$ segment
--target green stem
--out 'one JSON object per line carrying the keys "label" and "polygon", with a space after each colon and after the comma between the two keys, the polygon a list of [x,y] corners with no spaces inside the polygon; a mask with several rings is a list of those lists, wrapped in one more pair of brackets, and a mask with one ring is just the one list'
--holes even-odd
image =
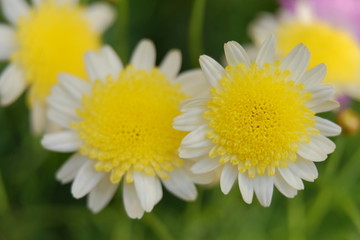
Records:
{"label": "green stem", "polygon": [[118,239],[125,240],[129,240],[133,239],[132,236],[131,231],[133,230],[132,227],[132,223],[133,223],[130,219],[130,221],[123,220],[125,219],[119,219],[118,217],[118,220],[113,229],[113,231],[111,235],[111,240],[120,240]]}
{"label": "green stem", "polygon": [[163,240],[174,240],[174,239],[163,222],[153,213],[148,213],[150,214],[145,214],[143,218],[143,222],[149,227],[150,227],[157,236],[158,239]]}
{"label": "green stem", "polygon": [[321,222],[329,208],[331,203],[332,197],[332,192],[329,186],[335,171],[338,167],[345,148],[345,140],[344,136],[339,136],[336,140],[336,145],[337,147],[335,152],[331,155],[327,161],[328,163],[323,176],[321,178],[320,183],[321,189],[319,193],[316,197],[308,212],[307,221],[308,225],[308,232],[311,233],[316,230],[318,226]]}
{"label": "green stem", "polygon": [[198,215],[199,217],[201,213],[202,203],[203,193],[204,189],[199,187],[198,192],[198,196],[195,202],[191,203],[187,203],[187,206],[185,211],[183,215],[184,217],[183,229],[182,234],[182,238],[180,239],[188,240],[186,239],[197,238],[198,230],[197,226],[193,223],[197,221],[198,221]]}
{"label": "green stem", "polygon": [[305,228],[306,228],[304,218],[305,220],[305,209],[304,204],[301,193],[299,196],[298,196],[294,199],[289,199],[287,204],[288,208],[288,221],[289,235],[288,239],[291,240],[304,240],[306,239]]}
{"label": "green stem", "polygon": [[8,202],[8,198],[6,193],[5,186],[4,187],[1,171],[0,174],[0,214],[3,215],[8,208],[9,204]]}
{"label": "green stem", "polygon": [[87,5],[89,2],[89,0],[81,0],[80,3],[80,4],[85,5]]}
{"label": "green stem", "polygon": [[340,177],[340,181],[344,183],[346,183],[347,188],[350,188],[351,184],[352,184],[355,182],[355,178],[358,178],[358,173],[360,169],[360,160],[359,162],[360,156],[360,147],[351,157],[346,163],[344,167],[342,169],[339,175]]}
{"label": "green stem", "polygon": [[337,147],[335,152],[331,155],[327,161],[328,163],[323,176],[321,178],[320,183],[321,189],[310,208],[308,212],[307,221],[308,225],[308,232],[311,233],[316,230],[318,226],[324,217],[330,205],[332,198],[332,192],[329,188],[329,180],[331,183],[331,178],[338,167],[345,148],[345,140],[344,136],[339,136],[335,142]]}
{"label": "green stem", "polygon": [[330,156],[328,160],[327,159],[328,164],[325,171],[324,175],[322,178],[322,183],[327,184],[329,178],[333,177],[334,172],[337,170],[344,151],[345,145],[345,137],[341,135],[336,139],[335,143],[336,145],[336,149],[334,153]]}
{"label": "green stem", "polygon": [[202,40],[203,28],[205,9],[206,4],[206,0],[194,0],[193,3],[193,7],[191,15],[189,31],[189,53],[192,65],[193,67],[198,66],[198,60],[199,56],[203,53]]}
{"label": "green stem", "polygon": [[338,190],[335,194],[337,202],[344,211],[349,217],[350,218],[357,229],[358,233],[360,233],[360,211],[356,203],[354,203],[353,199],[344,191],[342,191]]}
{"label": "green stem", "polygon": [[129,52],[128,53],[129,48],[128,41],[129,36],[128,32],[129,12],[129,5],[128,0],[119,0],[117,3],[117,16],[115,26],[116,31],[115,32],[116,36],[111,39],[115,39],[115,41],[113,44],[114,47],[117,51],[121,57],[122,60],[127,60]]}
{"label": "green stem", "polygon": [[315,200],[311,205],[311,207],[308,212],[307,219],[307,225],[308,233],[311,235],[318,227],[325,215],[330,206],[332,198],[332,194],[331,190],[327,187],[323,187],[319,194],[316,196]]}

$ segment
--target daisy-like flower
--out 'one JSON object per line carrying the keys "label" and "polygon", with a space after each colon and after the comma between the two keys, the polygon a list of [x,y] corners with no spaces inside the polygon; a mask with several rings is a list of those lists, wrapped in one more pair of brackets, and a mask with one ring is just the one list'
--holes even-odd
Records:
{"label": "daisy-like flower", "polygon": [[[299,6],[301,9],[301,5],[298,4],[306,4],[305,7],[310,8],[313,15],[314,15],[318,18],[331,23],[331,24],[339,27],[344,28],[355,34],[360,41],[360,28],[359,24],[360,16],[360,1],[356,0],[282,0],[280,1],[282,8],[292,14],[296,14],[296,12],[299,12]],[[302,3],[298,1],[304,1]]]}
{"label": "daisy-like flower", "polygon": [[199,174],[221,169],[220,184],[223,194],[228,194],[237,178],[242,197],[247,204],[252,202],[254,192],[262,206],[269,206],[271,202],[274,184],[286,197],[294,197],[298,190],[304,189],[303,180],[314,181],[318,175],[314,162],[326,160],[328,154],[334,151],[335,145],[326,137],[340,134],[340,129],[336,124],[314,115],[338,107],[338,102],[331,100],[334,93],[332,86],[320,84],[326,73],[325,65],[321,64],[307,71],[310,54],[306,47],[300,43],[283,61],[275,61],[275,37],[271,36],[263,44],[255,62],[251,62],[245,50],[237,42],[228,42],[225,46],[225,54],[228,65],[225,69],[213,59],[207,56],[200,56],[200,65],[207,79],[212,86],[209,96],[188,99],[181,103],[181,111],[185,113],[174,119],[174,128],[180,130],[191,131],[182,141],[180,149],[180,157],[187,158],[197,158],[197,163],[192,166],[192,171]]}
{"label": "daisy-like flower", "polygon": [[46,134],[42,141],[43,146],[50,150],[62,152],[77,152],[61,167],[56,176],[63,184],[73,180],[71,191],[75,198],[80,198],[88,194],[88,207],[94,212],[100,211],[112,198],[120,182],[122,182],[123,198],[126,212],[132,218],[142,218],[144,211],[150,212],[162,197],[162,184],[175,195],[184,200],[195,200],[197,193],[194,183],[210,183],[212,174],[193,175],[190,170],[192,162],[178,157],[178,148],[182,139],[186,133],[175,130],[172,126],[173,118],[180,114],[177,104],[201,90],[205,94],[210,88],[200,69],[188,71],[177,76],[180,68],[181,60],[180,51],[174,50],[169,52],[158,68],[154,67],[155,61],[155,48],[150,40],[142,40],[134,51],[129,65],[125,67],[110,47],[104,47],[98,53],[90,52],[86,55],[85,60],[89,81],[87,82],[70,75],[60,75],[59,84],[55,86],[48,100],[49,108],[48,117],[66,130],[56,133]]}
{"label": "daisy-like flower", "polygon": [[[342,1],[302,0],[290,1],[291,4],[286,0],[285,8],[281,10],[277,16],[270,14],[264,14],[261,16],[250,25],[250,34],[254,41],[255,45],[259,46],[265,38],[271,34],[275,33],[278,39],[277,44],[277,57],[284,58],[288,52],[298,44],[303,43],[308,47],[312,55],[309,67],[313,67],[321,63],[325,63],[328,69],[328,73],[325,79],[325,83],[330,84],[334,86],[338,95],[347,95],[353,98],[360,98],[360,45],[357,30],[354,26],[358,26],[358,21],[349,21],[351,16],[350,9],[354,9],[354,3],[350,4],[353,0]],[[358,4],[357,11],[360,11],[360,4]],[[343,7],[339,9],[340,1]],[[347,11],[342,11],[342,9],[347,9]],[[351,19],[356,19],[352,16]],[[326,7],[324,6],[326,1]]]}
{"label": "daisy-like flower", "polygon": [[9,64],[0,77],[0,103],[4,106],[9,105],[19,97],[25,89],[29,87],[28,102],[31,109],[31,122],[34,133],[40,133],[49,127],[46,120],[46,98],[49,94],[51,88],[57,81],[57,75],[62,72],[67,72],[80,77],[85,77],[85,68],[83,62],[83,56],[87,50],[98,50],[101,46],[101,35],[114,19],[114,11],[105,3],[95,3],[86,8],[80,6],[77,0],[33,0],[33,6],[29,6],[24,0],[0,0],[4,15],[11,25],[0,24],[0,60],[10,60]]}

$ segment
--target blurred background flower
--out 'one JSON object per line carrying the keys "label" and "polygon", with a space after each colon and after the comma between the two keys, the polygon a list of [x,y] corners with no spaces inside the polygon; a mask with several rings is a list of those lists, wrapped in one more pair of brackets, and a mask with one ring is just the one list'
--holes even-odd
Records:
{"label": "blurred background flower", "polygon": [[[251,206],[243,202],[239,190],[234,188],[225,197],[218,187],[210,188],[198,187],[198,197],[196,201],[189,203],[180,200],[165,191],[162,200],[151,213],[145,213],[141,220],[132,220],[118,203],[122,201],[122,193],[116,193],[113,199],[105,209],[96,215],[84,208],[86,199],[75,200],[69,193],[69,185],[60,185],[54,177],[54,172],[71,156],[45,151],[40,145],[40,139],[32,135],[28,125],[29,113],[24,95],[17,101],[9,107],[0,109],[0,239],[163,239],[213,239],[272,240],[287,239],[293,240],[318,239],[334,240],[343,239],[358,240],[360,235],[360,195],[358,188],[360,181],[360,136],[356,133],[352,136],[342,135],[333,139],[337,147],[334,153],[324,163],[317,163],[320,178],[314,183],[304,183],[306,191],[300,191],[294,199],[287,199],[280,194],[274,194],[270,208],[264,208],[255,200]],[[219,61],[223,54],[223,43],[234,40],[242,44],[251,43],[247,31],[248,25],[261,12],[275,13],[279,8],[278,2],[274,0],[228,0],[224,1],[206,0],[110,0],[81,0],[83,4],[105,2],[112,5],[118,14],[115,23],[104,35],[104,42],[112,46],[124,62],[128,62],[131,51],[141,38],[145,37],[153,40],[157,47],[157,54],[161,60],[170,48],[179,48],[183,54],[182,70],[199,67],[198,61],[199,55],[206,54]],[[348,107],[357,112],[360,108],[360,104],[355,99]],[[335,113],[327,113],[320,116],[335,121]],[[8,63],[0,62],[0,68],[4,69]],[[1,15],[2,22],[7,21]]]}
{"label": "blurred background flower", "polygon": [[279,13],[275,15],[269,13],[260,15],[250,26],[250,33],[256,45],[260,44],[267,35],[271,33],[277,34],[278,38],[278,56],[283,57],[295,46],[300,43],[304,43],[309,49],[312,54],[309,68],[321,63],[325,63],[328,69],[328,73],[325,80],[325,84],[332,84],[337,90],[337,96],[345,94],[355,98],[360,98],[360,70],[358,66],[360,59],[360,46],[357,34],[358,23],[355,17],[355,12],[359,13],[360,7],[353,1],[343,1],[341,8],[340,1],[299,0],[295,1],[282,1],[284,7],[280,9]]}
{"label": "blurred background flower", "polygon": [[54,128],[47,121],[46,112],[47,106],[45,100],[49,94],[51,88],[57,81],[57,74],[64,72],[71,73],[81,78],[86,74],[83,62],[83,56],[86,51],[99,49],[101,42],[101,35],[110,25],[114,19],[114,11],[107,4],[97,3],[86,8],[80,7],[78,1],[68,0],[55,0],[33,1],[31,6],[23,0],[1,0],[1,5],[4,15],[11,24],[11,26],[0,24],[0,41],[1,45],[0,60],[9,59],[10,63],[0,76],[0,101],[3,106],[9,105],[17,99],[27,87],[29,87],[28,102],[31,112],[31,126],[35,134],[42,133],[45,129],[50,130]]}

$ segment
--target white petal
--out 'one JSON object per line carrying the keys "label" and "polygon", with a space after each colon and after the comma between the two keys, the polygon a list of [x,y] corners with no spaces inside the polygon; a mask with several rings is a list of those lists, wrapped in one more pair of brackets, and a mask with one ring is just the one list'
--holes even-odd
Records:
{"label": "white petal", "polygon": [[288,168],[285,168],[279,167],[276,169],[278,169],[281,175],[286,182],[292,187],[298,190],[300,190],[304,189],[304,186],[302,180],[296,175]]}
{"label": "white petal", "polygon": [[31,126],[33,133],[37,135],[43,133],[47,125],[47,117],[46,112],[47,108],[45,104],[39,102],[35,102],[32,107],[31,110],[30,115],[31,113]]}
{"label": "white petal", "polygon": [[276,32],[276,30],[278,26],[278,20],[274,14],[263,12],[265,13],[260,13],[258,17],[252,22],[250,22],[249,27],[249,34],[250,36],[257,46],[260,46],[267,37],[272,33]]}
{"label": "white petal", "polygon": [[182,112],[186,112],[193,109],[194,108],[202,108],[206,109],[208,101],[210,100],[210,98],[204,97],[195,97],[197,98],[192,98],[185,100],[180,103],[179,107],[181,111]]}
{"label": "white petal", "polygon": [[247,44],[243,44],[243,46],[250,59],[251,62],[255,62],[256,58],[258,54],[258,46],[257,48],[254,44],[248,43]]}
{"label": "white petal", "polygon": [[4,24],[0,24],[0,47],[1,45],[0,52],[0,61],[9,59],[11,55],[16,49],[17,46],[16,41],[15,32],[13,28]]}
{"label": "white petal", "polygon": [[68,116],[74,119],[78,119],[78,116],[75,110],[81,107],[81,101],[79,100],[74,100],[74,98],[70,96],[68,92],[60,85],[53,86],[52,93],[47,99],[47,101],[50,108],[60,113]]}
{"label": "white petal", "polygon": [[46,0],[31,0],[32,5],[36,6],[34,7],[39,7],[44,1],[48,1]]}
{"label": "white petal", "polygon": [[52,92],[50,96],[47,99],[48,104],[52,107],[56,108],[63,111],[64,112],[69,111],[73,112],[75,108],[77,108],[81,106],[81,100],[78,100],[71,96],[67,90],[61,85],[57,84],[52,88]]}
{"label": "white petal", "polygon": [[244,201],[249,204],[252,202],[254,190],[253,181],[252,179],[246,176],[246,174],[242,173],[238,173],[238,182],[240,191]]}
{"label": "white petal", "polygon": [[284,60],[282,63],[281,68],[283,70],[290,70],[290,74],[289,79],[298,82],[300,78],[301,78],[308,66],[310,58],[310,53],[308,49],[303,44],[299,44],[294,48]]}
{"label": "white petal", "polygon": [[123,189],[123,198],[125,210],[129,217],[135,219],[135,218],[139,219],[142,218],[143,214],[144,214],[144,210],[141,206],[140,201],[135,190],[134,184],[132,183],[128,183],[124,182]]}
{"label": "white petal", "polygon": [[18,19],[19,17],[25,14],[29,11],[29,7],[25,0],[0,0],[4,15],[8,21],[15,25],[16,23],[17,25]]}
{"label": "white petal", "polygon": [[[79,4],[79,1],[81,0],[55,0],[55,2],[59,3],[57,4],[62,4],[66,3],[74,5]],[[48,0],[44,0],[42,1],[46,1]]]}
{"label": "white petal", "polygon": [[172,50],[168,52],[161,63],[159,67],[161,71],[162,72],[168,77],[170,81],[175,79],[180,70],[181,65],[181,61],[182,57],[181,56],[181,52],[178,50]]}
{"label": "white petal", "polygon": [[322,135],[327,136],[336,136],[340,134],[341,132],[341,127],[334,123],[326,119],[316,116],[315,117],[316,122],[315,124],[315,128],[319,130]]}
{"label": "white petal", "polygon": [[305,23],[309,23],[315,21],[314,16],[315,16],[314,14],[313,7],[310,1],[296,1],[298,2],[293,2],[296,4],[294,9],[295,11],[294,13],[299,22]]}
{"label": "white petal", "polygon": [[63,184],[64,184],[68,183],[74,179],[77,173],[82,166],[89,159],[85,156],[83,156],[79,154],[74,154],[64,163],[56,173],[56,179],[62,183]]}
{"label": "white petal", "polygon": [[155,47],[152,41],[145,39],[140,41],[140,42],[137,46],[131,58],[130,63],[135,66],[136,69],[142,70],[148,70],[152,68],[155,64],[155,60],[156,56]]}
{"label": "white petal", "polygon": [[104,46],[100,51],[100,55],[102,56],[103,60],[108,67],[108,70],[111,76],[115,79],[117,79],[119,76],[123,68],[123,65],[120,59],[117,55],[115,51],[109,46]]}
{"label": "white petal", "polygon": [[224,45],[224,49],[227,62],[230,65],[237,66],[235,65],[242,64],[240,63],[247,65],[245,66],[250,66],[251,62],[249,57],[244,48],[238,43],[234,41],[230,41]]}
{"label": "white petal", "polygon": [[140,203],[142,207],[146,212],[150,212],[153,208],[156,203],[161,199],[162,195],[161,184],[158,178],[154,176],[146,176],[138,171],[134,171],[134,179],[135,189],[140,201]]}
{"label": "white petal", "polygon": [[90,51],[85,54],[85,63],[86,71],[88,76],[91,81],[100,80],[104,82],[106,79],[111,73],[111,71],[104,61],[101,56],[100,56],[96,53],[92,51]]}
{"label": "white petal", "polygon": [[256,63],[257,63],[259,67],[261,67],[266,63],[271,63],[274,61],[275,57],[276,42],[276,38],[275,35],[271,35],[264,41],[259,51],[258,55],[256,59]]}
{"label": "white petal", "polygon": [[63,130],[62,127],[55,123],[48,121],[45,128],[44,133],[52,133],[57,132]]}
{"label": "white petal", "polygon": [[[331,153],[335,149],[335,145],[325,137],[315,136],[313,137],[311,137],[311,139],[309,143],[307,143],[299,144],[299,152],[301,149],[301,152],[306,151],[310,154],[311,154],[317,157],[314,158],[320,158],[324,157],[323,155],[327,156],[327,154]],[[327,158],[325,157],[325,159],[322,160],[324,160]]]}
{"label": "white petal", "polygon": [[194,149],[208,147],[214,146],[214,145],[211,140],[208,139],[204,139],[204,140],[198,142],[190,145],[181,145],[181,148],[184,149]]}
{"label": "white petal", "polygon": [[47,112],[47,116],[49,120],[56,124],[65,129],[72,129],[70,125],[71,122],[74,122],[79,121],[80,118],[74,118],[68,115],[63,114],[60,112],[50,108]]}
{"label": "white petal", "polygon": [[299,81],[305,84],[306,88],[310,88],[318,85],[322,82],[326,75],[327,70],[325,64],[320,64],[312,68],[306,72],[304,74]]}
{"label": "white petal", "polygon": [[199,126],[204,125],[206,124],[206,120],[203,116],[205,109],[204,109],[195,108],[173,119],[173,126],[176,130],[187,131],[192,131],[199,127]]}
{"label": "white petal", "polygon": [[113,9],[110,5],[103,3],[99,2],[97,3],[93,3],[89,6],[86,9],[86,17],[95,31],[101,34],[101,33],[105,32],[105,30],[109,28],[112,23],[114,22],[115,16],[116,15],[114,10]]}
{"label": "white petal", "polygon": [[201,68],[206,78],[212,86],[218,88],[220,85],[220,79],[224,77],[225,73],[225,71],[223,67],[220,64],[210,57],[205,55],[201,55],[199,60]]}
{"label": "white petal", "polygon": [[318,172],[316,167],[315,164],[311,161],[310,161],[303,159],[299,158],[295,161],[297,162],[292,162],[288,164],[288,168],[295,174],[301,178],[307,181],[313,182],[318,176]]}
{"label": "white petal", "polygon": [[155,200],[155,204],[156,204],[162,199],[163,195],[163,191],[162,187],[161,182],[158,178],[156,178],[156,182],[155,187],[156,185],[155,192],[156,190],[155,195],[156,199]]}
{"label": "white petal", "polygon": [[266,207],[270,206],[272,198],[274,182],[272,181],[274,181],[273,177],[269,177],[265,175],[261,175],[263,176],[258,176],[253,178],[253,185],[255,193],[259,201],[262,206]]}
{"label": "white petal", "polygon": [[179,83],[180,85],[180,90],[188,96],[192,97],[195,96],[199,97],[208,96],[210,93],[211,86],[200,69],[196,69],[192,70],[186,71],[182,73],[175,79],[175,83]]}
{"label": "white petal", "polygon": [[200,174],[204,173],[209,172],[219,167],[220,166],[219,161],[217,158],[212,158],[206,157],[206,158],[196,163],[191,167],[191,171],[196,174]]}
{"label": "white petal", "polygon": [[188,175],[190,176],[192,181],[197,184],[209,184],[214,182],[218,180],[218,178],[214,172],[210,172],[203,174],[195,174],[190,171],[188,171],[187,174]]}
{"label": "white petal", "polygon": [[335,150],[336,146],[332,141],[320,134],[317,135],[312,137],[311,138],[311,142],[313,142],[313,144],[319,147],[324,153],[329,154],[333,152]]}
{"label": "white petal", "polygon": [[202,142],[208,140],[206,136],[206,133],[209,132],[209,128],[208,125],[202,125],[197,128],[184,137],[181,143],[182,146],[190,146],[191,148],[191,145],[197,144],[200,142]]}
{"label": "white petal", "polygon": [[10,104],[16,100],[23,92],[26,87],[25,77],[22,69],[16,65],[14,64],[9,64],[2,73],[0,77],[0,98],[1,104],[2,106],[6,106]]}
{"label": "white petal", "polygon": [[277,189],[285,196],[289,198],[293,198],[297,194],[297,190],[289,185],[283,178],[280,173],[276,173],[274,177],[274,183]]}
{"label": "white petal", "polygon": [[58,77],[60,83],[62,87],[66,90],[69,95],[80,103],[81,103],[83,95],[86,94],[90,93],[91,89],[90,85],[85,81],[79,78],[69,74],[59,74]]}
{"label": "white petal", "polygon": [[221,190],[224,194],[228,194],[230,191],[239,173],[236,167],[231,164],[225,164],[225,165],[221,173],[220,184]]}
{"label": "white petal", "polygon": [[314,144],[315,143],[310,142],[310,143],[303,144],[299,144],[299,151],[296,153],[302,157],[308,160],[318,162],[323,161],[327,158],[327,154]]}
{"label": "white petal", "polygon": [[110,182],[110,178],[109,174],[108,174],[102,177],[102,179],[89,194],[87,201],[87,205],[89,208],[93,213],[97,213],[99,212],[110,202],[114,195],[118,187],[118,184],[114,184]]}
{"label": "white petal", "polygon": [[180,147],[179,150],[179,156],[182,158],[194,158],[206,155],[208,155],[210,151],[212,148],[212,146],[208,146],[210,147],[194,148],[186,148]]}
{"label": "white petal", "polygon": [[41,142],[44,148],[48,149],[49,150],[61,152],[72,152],[77,150],[78,148],[82,143],[82,141],[75,132],[71,131],[61,131],[61,132],[45,134]]}
{"label": "white petal", "polygon": [[[75,102],[77,101],[71,100],[73,99],[67,95],[69,94],[53,94],[46,100],[48,100],[49,108],[47,112],[48,119],[55,123],[64,128],[69,129],[70,129],[70,123],[72,122],[76,122],[81,120],[80,116],[76,113],[76,109],[80,109],[80,102]],[[58,87],[60,86],[55,86]]]}
{"label": "white petal", "polygon": [[312,109],[315,113],[319,113],[328,111],[333,110],[339,107],[340,106],[338,102],[333,100],[329,100],[313,107],[311,107],[311,111]]}
{"label": "white petal", "polygon": [[74,198],[78,199],[81,198],[90,192],[99,182],[104,176],[104,174],[106,173],[97,171],[94,169],[94,165],[95,161],[91,160],[88,160],[79,170],[74,180],[71,188],[71,192]]}
{"label": "white petal", "polygon": [[189,177],[185,173],[182,169],[176,169],[169,173],[169,178],[165,179],[161,179],[165,187],[172,193],[178,197],[184,200],[189,201],[195,200],[197,196],[197,192],[196,188],[194,184]]}
{"label": "white petal", "polygon": [[333,86],[327,85],[320,85],[313,87],[314,88],[306,90],[311,92],[311,99],[307,102],[305,104],[307,107],[312,108],[313,108],[324,103],[325,102],[332,99],[335,93],[335,88],[334,90]]}

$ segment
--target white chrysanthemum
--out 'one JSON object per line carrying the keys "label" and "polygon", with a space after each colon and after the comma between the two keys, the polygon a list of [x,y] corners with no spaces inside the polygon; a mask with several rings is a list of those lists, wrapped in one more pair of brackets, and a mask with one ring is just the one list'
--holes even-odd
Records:
{"label": "white chrysanthemum", "polygon": [[278,39],[276,55],[280,58],[284,58],[290,50],[300,43],[305,44],[310,50],[312,57],[309,63],[309,67],[313,67],[321,63],[326,64],[328,71],[324,82],[334,86],[338,95],[346,94],[354,98],[360,98],[360,70],[359,66],[360,58],[360,44],[355,35],[348,26],[336,25],[331,22],[316,16],[308,1],[296,1],[295,13],[282,11],[276,16],[269,13],[263,14],[250,25],[250,35],[258,47],[270,34],[276,34]]}
{"label": "white chrysanthemum", "polygon": [[326,137],[338,135],[341,130],[336,124],[314,115],[318,113],[337,108],[338,103],[332,100],[334,92],[332,86],[320,84],[326,73],[325,65],[321,64],[306,72],[310,57],[310,53],[304,45],[300,44],[282,62],[274,60],[276,39],[272,36],[266,40],[260,50],[255,62],[251,62],[245,50],[237,42],[228,42],[225,46],[225,53],[228,65],[225,69],[210,57],[206,56],[200,56],[201,68],[212,87],[210,96],[193,98],[182,102],[179,109],[184,113],[174,119],[174,129],[186,131],[191,131],[182,141],[180,149],[180,157],[187,158],[197,158],[197,163],[192,166],[192,171],[197,174],[210,172],[216,170],[221,169],[220,185],[223,193],[227,195],[237,178],[242,196],[246,203],[252,203],[254,191],[261,205],[270,206],[274,184],[282,194],[288,197],[294,197],[298,191],[304,187],[302,180],[313,181],[319,176],[314,162],[326,160],[328,154],[334,151],[335,145]]}
{"label": "white chrysanthemum", "polygon": [[31,109],[31,119],[32,127],[35,133],[40,133],[49,127],[46,120],[46,98],[49,94],[51,88],[57,81],[57,74],[67,72],[80,77],[85,77],[85,70],[83,62],[83,56],[87,50],[98,50],[101,46],[101,35],[113,21],[115,12],[105,3],[95,3],[86,8],[80,6],[77,0],[32,0],[34,6],[29,6],[25,0],[0,0],[1,5],[4,15],[11,25],[0,24],[0,60],[10,60],[9,64],[0,77],[0,104],[4,106],[9,105],[19,97],[28,86],[29,88],[28,102]]}
{"label": "white chrysanthemum", "polygon": [[54,88],[48,99],[49,109],[48,115],[51,120],[65,129],[64,131],[45,135],[42,141],[43,146],[48,149],[61,152],[70,152],[77,151],[77,153],[67,161],[57,174],[57,178],[64,183],[73,181],[71,192],[75,198],[80,198],[88,194],[88,207],[95,212],[100,211],[111,199],[121,180],[123,184],[123,199],[126,211],[131,218],[141,218],[144,212],[150,212],[162,197],[161,183],[173,194],[184,200],[195,200],[197,193],[194,183],[209,183],[211,174],[193,175],[189,169],[193,163],[178,157],[178,148],[185,133],[174,129],[172,125],[173,118],[180,114],[177,104],[201,90],[205,93],[211,89],[200,69],[188,71],[177,76],[181,66],[181,56],[178,50],[169,51],[159,68],[155,67],[155,49],[152,42],[144,39],[137,47],[130,61],[130,65],[123,68],[122,63],[111,48],[105,46],[99,53],[89,52],[85,58],[89,82],[84,81],[70,75],[60,75],[60,82]]}

